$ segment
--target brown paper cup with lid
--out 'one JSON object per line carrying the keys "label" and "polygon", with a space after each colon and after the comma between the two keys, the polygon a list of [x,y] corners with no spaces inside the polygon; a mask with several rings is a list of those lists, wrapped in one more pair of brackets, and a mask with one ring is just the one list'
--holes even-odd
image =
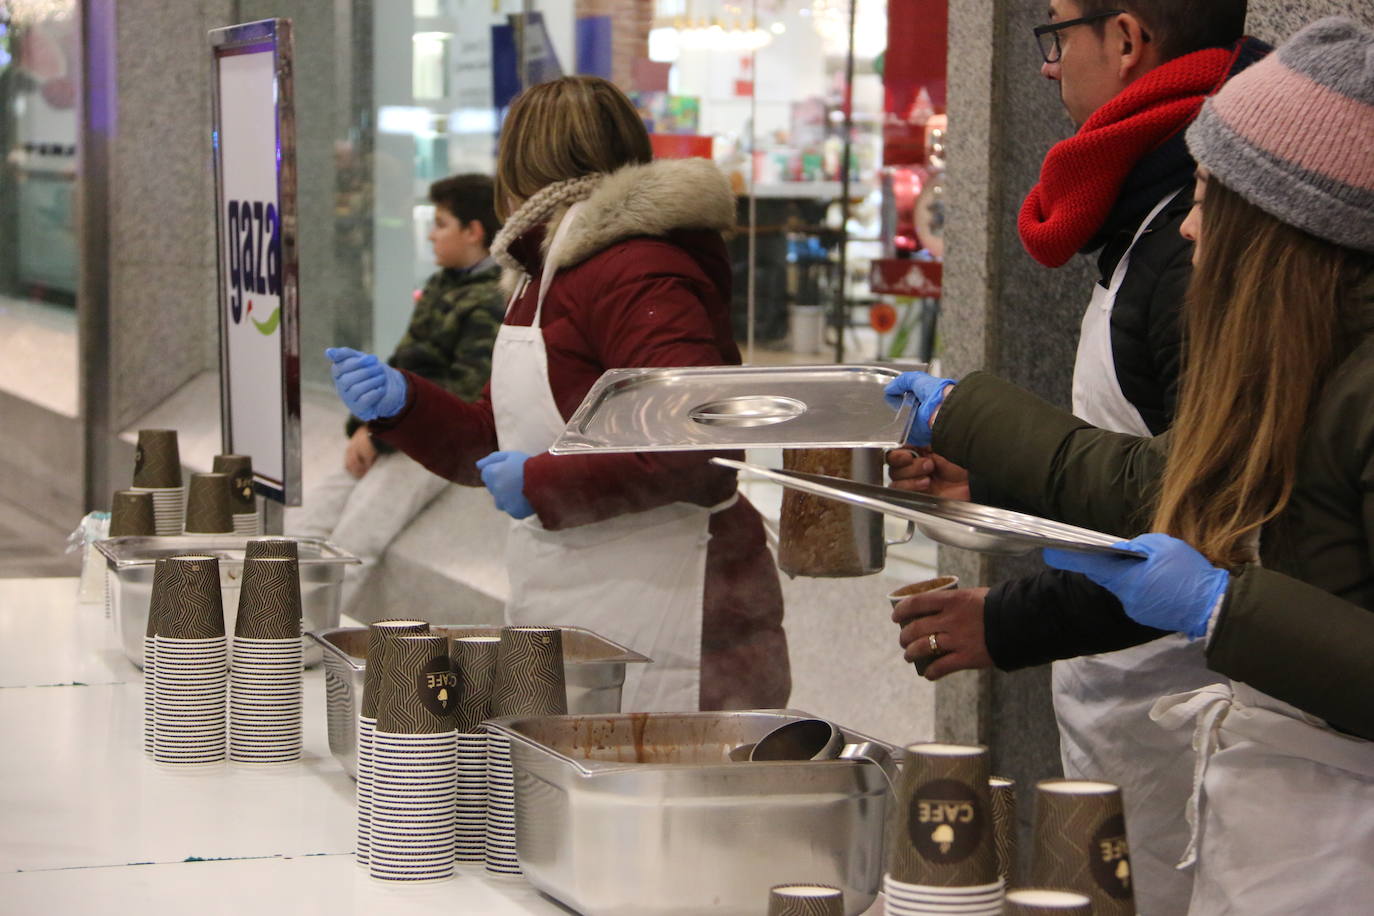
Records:
{"label": "brown paper cup with lid", "polygon": [[931,743],[907,746],[906,759],[896,791],[895,814],[890,823],[888,873],[899,882],[936,887],[985,886],[999,881],[989,787],[988,756],[986,747]]}
{"label": "brown paper cup with lid", "polygon": [[295,559],[274,557],[246,560],[235,625],[235,637],[247,639],[298,639],[303,625],[298,564]]}
{"label": "brown paper cup with lid", "polygon": [[151,493],[141,491],[121,490],[115,492],[112,498],[109,537],[136,536],[154,536],[156,532],[154,507]]}
{"label": "brown paper cup with lid", "polygon": [[224,473],[192,473],[188,488],[186,511],[185,531],[189,534],[216,534],[232,532],[232,516],[230,507],[229,478]]}
{"label": "brown paper cup with lid", "polygon": [[455,719],[458,732],[468,734],[482,734],[481,723],[492,716],[491,706],[500,642],[500,637],[485,636],[453,637],[450,646],[450,655],[453,667],[458,679],[459,696]]}
{"label": "brown paper cup with lid", "polygon": [[457,702],[457,681],[451,669],[447,637],[441,634],[428,633],[397,636],[383,641],[381,670],[377,682],[376,732],[394,734],[434,734],[454,731],[453,713]]}
{"label": "brown paper cup with lid", "polygon": [[565,674],[561,630],[549,627],[505,627],[501,632],[491,704],[492,717],[518,715],[562,715],[567,713]]}
{"label": "brown paper cup with lid", "polygon": [[212,471],[225,474],[229,481],[230,501],[232,514],[251,514],[256,512],[256,507],[251,456],[221,453],[213,458]]}
{"label": "brown paper cup with lid", "polygon": [[814,884],[790,884],[776,886],[770,889],[768,916],[844,916],[844,900],[842,890],[833,886]]}
{"label": "brown paper cup with lid", "polygon": [[1037,783],[1030,880],[1031,886],[1078,891],[1090,897],[1094,914],[1101,916],[1127,916],[1135,913],[1132,871],[1120,789],[1114,784],[1092,780],[1052,779]]}
{"label": "brown paper cup with lid", "polygon": [[1090,897],[1073,891],[1045,888],[1022,888],[1008,892],[1004,900],[1004,916],[1092,916],[1093,911]]}
{"label": "brown paper cup with lid", "polygon": [[[388,619],[370,623],[365,650],[364,691],[359,709],[362,717],[375,719],[379,684],[383,656],[382,647],[387,639],[408,635],[427,634],[430,628],[427,622],[414,619]],[[255,542],[249,541],[250,547]]]}
{"label": "brown paper cup with lid", "polygon": [[168,429],[143,429],[138,432],[133,480],[133,487],[156,489],[181,487],[183,483],[176,430]]}
{"label": "brown paper cup with lid", "polygon": [[988,779],[993,820],[994,842],[999,873],[1008,886],[1013,885],[1016,868],[1017,846],[1016,796],[1014,780],[1004,777],[994,776]]}
{"label": "brown paper cup with lid", "polygon": [[168,566],[171,580],[156,624],[158,636],[175,639],[209,639],[225,635],[219,567],[217,558],[203,555],[182,555],[168,558]]}
{"label": "brown paper cup with lid", "polygon": [[299,559],[299,553],[297,541],[290,537],[275,536],[254,538],[247,540],[245,547],[245,560],[273,557],[284,557],[294,559]]}

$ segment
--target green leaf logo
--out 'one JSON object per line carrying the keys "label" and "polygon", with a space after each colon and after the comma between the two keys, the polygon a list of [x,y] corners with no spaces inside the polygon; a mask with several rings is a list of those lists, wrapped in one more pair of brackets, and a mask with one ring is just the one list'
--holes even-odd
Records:
{"label": "green leaf logo", "polygon": [[261,322],[250,316],[250,320],[256,329],[265,336],[271,336],[276,330],[280,320],[280,305],[273,310],[267,321]]}

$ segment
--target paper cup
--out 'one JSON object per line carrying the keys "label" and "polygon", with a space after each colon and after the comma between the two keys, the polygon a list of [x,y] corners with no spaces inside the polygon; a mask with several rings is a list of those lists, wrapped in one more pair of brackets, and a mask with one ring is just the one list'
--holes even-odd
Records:
{"label": "paper cup", "polygon": [[1008,916],[1091,916],[1093,911],[1091,899],[1083,894],[1070,891],[1042,888],[1022,888],[1007,892],[1003,912]]}
{"label": "paper cup", "polygon": [[1131,865],[1120,788],[1112,783],[1086,780],[1052,779],[1037,784],[1030,881],[1031,886],[1072,890],[1090,896],[1094,913],[1100,916],[1128,916],[1135,913]]}
{"label": "paper cup", "polygon": [[[482,734],[481,723],[492,716],[491,703],[500,641],[499,637],[458,637],[453,639],[450,646],[450,658],[459,683],[459,699],[455,717],[457,730],[462,734],[473,735]],[[481,744],[485,748],[485,737]]]}
{"label": "paper cup", "polygon": [[[423,621],[412,619],[388,619],[372,623],[369,627],[366,649],[363,698],[360,707],[361,715],[375,721],[378,684],[378,679],[382,669],[382,647],[385,640],[404,635],[423,634],[429,632],[429,624]],[[250,547],[256,543],[260,541],[249,541]]]}
{"label": "paper cup", "polygon": [[298,559],[298,546],[295,538],[279,536],[253,538],[245,544],[245,563],[249,560],[272,557]]}
{"label": "paper cup", "polygon": [[156,524],[153,500],[148,492],[126,490],[115,491],[112,499],[109,537],[133,536],[154,536],[156,532]]}
{"label": "paper cup", "polygon": [[1016,817],[1015,781],[1008,778],[994,776],[989,779],[989,786],[998,872],[1007,884],[1012,885],[1016,869],[1018,827]]}
{"label": "paper cup", "polygon": [[989,792],[986,747],[931,743],[911,745],[906,750],[906,762],[896,789],[895,814],[890,823],[888,873],[902,883],[949,888],[984,886],[999,882]]}
{"label": "paper cup", "polygon": [[179,488],[183,484],[176,431],[168,429],[144,429],[138,431],[133,480],[133,486],[143,488]]}
{"label": "paper cup", "polygon": [[[385,639],[382,646],[381,671],[377,682],[376,730],[378,737],[378,749],[382,733],[411,735],[449,733],[454,730],[453,713],[457,703],[457,681],[450,666],[447,637],[439,634],[414,634]],[[449,738],[450,767],[453,763],[453,741]],[[374,664],[369,658],[369,669]]]}
{"label": "paper cup", "polygon": [[550,627],[505,627],[501,632],[491,704],[492,717],[519,715],[562,715],[567,713],[566,686],[561,631]]}
{"label": "paper cup", "polygon": [[223,454],[214,456],[212,471],[225,474],[229,483],[231,513],[236,516],[256,514],[256,504],[251,457],[244,455]]}
{"label": "paper cup", "polygon": [[889,593],[888,598],[893,608],[902,600],[913,595],[934,591],[950,590],[958,587],[958,576],[946,575],[906,585]]}
{"label": "paper cup", "polygon": [[[168,562],[171,569],[171,584],[158,625],[158,636],[177,640],[220,639],[225,633],[218,561],[215,557],[203,555],[182,555],[169,558]],[[192,647],[182,646],[186,651]]]}
{"label": "paper cup", "polygon": [[810,884],[790,884],[776,886],[770,889],[769,896],[768,916],[844,916],[844,900],[842,890],[831,886]]}
{"label": "paper cup", "polygon": [[274,640],[290,640],[299,645],[302,628],[302,613],[298,561],[292,558],[273,557],[245,560],[235,627],[235,638]]}
{"label": "paper cup", "polygon": [[185,531],[189,534],[219,534],[232,532],[232,515],[230,507],[229,478],[226,474],[208,473],[192,473],[187,492]]}

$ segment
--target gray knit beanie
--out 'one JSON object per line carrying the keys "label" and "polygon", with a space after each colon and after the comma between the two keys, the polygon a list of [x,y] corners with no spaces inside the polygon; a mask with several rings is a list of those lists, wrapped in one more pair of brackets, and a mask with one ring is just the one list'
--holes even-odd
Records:
{"label": "gray knit beanie", "polygon": [[1234,77],[1206,103],[1185,137],[1195,159],[1223,184],[1277,219],[1341,246],[1374,253],[1374,32],[1344,17],[1330,17],[1303,28],[1269,56]]}

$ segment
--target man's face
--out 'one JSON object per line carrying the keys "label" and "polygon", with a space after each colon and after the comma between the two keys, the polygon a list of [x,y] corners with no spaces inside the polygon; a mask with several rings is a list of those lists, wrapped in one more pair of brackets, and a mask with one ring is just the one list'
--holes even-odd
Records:
{"label": "man's face", "polygon": [[[1096,110],[1109,101],[1123,89],[1129,80],[1122,79],[1120,55],[1111,53],[1114,29],[1112,18],[1097,22],[1072,26],[1059,32],[1058,37],[1062,53],[1059,62],[1042,64],[1041,74],[1058,83],[1063,104],[1075,126],[1080,127]],[[1060,22],[1077,18],[1083,15],[1080,3],[1075,0],[1050,0],[1049,18],[1051,22]]]}

